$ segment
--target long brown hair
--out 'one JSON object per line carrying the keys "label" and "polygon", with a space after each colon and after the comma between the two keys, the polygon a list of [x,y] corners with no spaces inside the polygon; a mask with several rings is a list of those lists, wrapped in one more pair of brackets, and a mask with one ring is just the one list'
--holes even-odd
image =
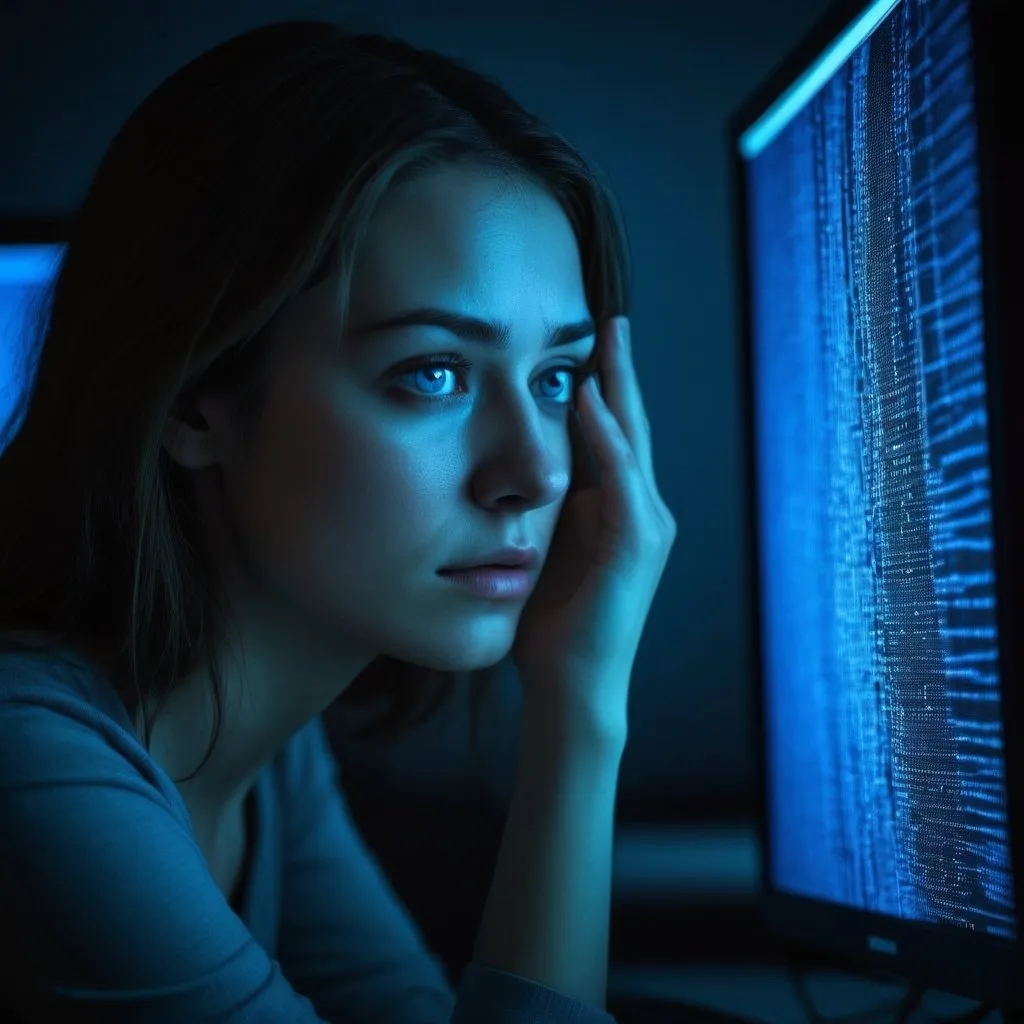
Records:
{"label": "long brown hair", "polygon": [[[449,58],[380,35],[351,35],[330,22],[282,22],[237,36],[194,60],[158,87],[131,115],[109,147],[69,233],[64,254],[43,308],[27,374],[32,380],[0,438],[0,632],[44,638],[43,645],[56,651],[96,648],[113,652],[104,667],[132,716],[151,701],[158,709],[183,676],[205,662],[213,678],[216,718],[207,758],[219,734],[222,692],[220,663],[227,635],[223,593],[203,550],[181,471],[170,462],[160,442],[167,419],[208,388],[235,396],[242,416],[258,417],[265,374],[268,326],[289,300],[338,269],[346,304],[352,264],[375,210],[390,188],[427,169],[465,158],[544,185],[562,205],[580,245],[588,304],[595,319],[628,313],[629,257],[622,222],[610,193],[578,151],[524,109],[495,82]],[[458,678],[380,657],[345,693],[351,705],[386,703],[370,733],[424,718],[446,700]],[[156,715],[144,717],[147,744]]]}

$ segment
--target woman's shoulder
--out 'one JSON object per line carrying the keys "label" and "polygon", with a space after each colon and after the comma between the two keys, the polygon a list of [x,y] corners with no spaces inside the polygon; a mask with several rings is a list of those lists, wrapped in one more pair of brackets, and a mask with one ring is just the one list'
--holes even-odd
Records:
{"label": "woman's shoulder", "polygon": [[9,634],[0,636],[0,790],[29,789],[47,782],[56,787],[101,777],[114,784],[142,783],[147,789],[160,791],[168,808],[178,813],[178,800],[136,736],[125,709],[112,684],[79,655],[68,650],[9,641]]}
{"label": "woman's shoulder", "polygon": [[[15,965],[13,989],[0,995],[33,1005],[32,1020],[93,1011],[104,1019],[133,1020],[318,1020],[308,1002],[297,996],[219,891],[192,833],[186,809],[169,778],[157,769],[135,737],[106,711],[105,682],[76,655],[7,650],[0,652],[0,845],[0,943]],[[44,992],[46,1006],[35,1013]]]}
{"label": "woman's shoulder", "polygon": [[71,714],[80,713],[91,719],[97,715],[120,728],[130,727],[128,716],[112,684],[83,657],[72,650],[36,639],[26,634],[0,633],[0,716],[18,707],[48,708],[56,713]]}

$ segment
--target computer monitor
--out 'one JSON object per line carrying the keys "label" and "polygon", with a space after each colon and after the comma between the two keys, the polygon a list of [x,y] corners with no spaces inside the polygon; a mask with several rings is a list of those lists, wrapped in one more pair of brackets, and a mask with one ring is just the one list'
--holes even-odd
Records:
{"label": "computer monitor", "polygon": [[749,491],[750,615],[761,750],[764,919],[772,932],[791,942],[943,990],[1010,1007],[1024,1003],[1021,972],[1024,846],[1021,680],[1024,631],[1024,378],[1018,353],[1024,342],[1024,275],[1018,250],[1023,234],[1024,151],[1017,96],[1022,61],[1015,3],[990,0],[886,0],[838,5],[734,118],[729,142],[736,171],[742,319],[741,378]]}
{"label": "computer monitor", "polygon": [[30,386],[37,355],[38,327],[45,315],[48,290],[58,268],[67,232],[66,224],[54,222],[0,222],[0,455],[6,441],[21,423],[8,421],[19,413],[19,400]]}

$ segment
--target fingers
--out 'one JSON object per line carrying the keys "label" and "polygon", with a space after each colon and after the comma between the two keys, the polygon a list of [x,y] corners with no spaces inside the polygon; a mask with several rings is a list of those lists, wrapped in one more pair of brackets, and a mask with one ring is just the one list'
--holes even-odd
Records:
{"label": "fingers", "polygon": [[625,531],[622,538],[637,555],[658,540],[663,527],[670,542],[674,536],[675,524],[656,488],[648,483],[631,444],[615,416],[601,397],[594,379],[590,378],[580,390],[580,422],[584,429],[600,473],[601,488],[611,503],[608,509],[609,518]]}
{"label": "fingers", "polygon": [[641,390],[633,362],[630,341],[630,326],[627,317],[616,317],[605,324],[605,333],[600,342],[599,361],[601,384],[607,406],[614,414],[652,490],[656,490],[649,422],[644,407]]}
{"label": "fingers", "polygon": [[603,480],[609,473],[621,475],[622,465],[631,466],[639,472],[639,465],[634,451],[619,422],[599,392],[595,379],[590,376],[581,387],[577,404],[581,424]]}
{"label": "fingers", "polygon": [[[675,537],[676,521],[660,494],[654,475],[650,425],[645,411],[629,345],[628,321],[620,317],[617,324],[614,320],[607,323],[598,360],[605,397],[595,388],[593,379],[582,389],[584,396],[578,404],[580,419],[600,471],[620,475],[632,467],[636,474],[646,485],[644,489],[654,508],[658,519],[665,527],[670,536]],[[625,338],[619,337],[620,325],[625,326]]]}

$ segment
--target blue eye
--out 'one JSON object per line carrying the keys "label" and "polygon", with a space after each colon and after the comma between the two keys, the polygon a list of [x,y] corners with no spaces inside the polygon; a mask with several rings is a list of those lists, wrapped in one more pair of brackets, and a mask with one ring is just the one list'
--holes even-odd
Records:
{"label": "blue eye", "polygon": [[[397,371],[393,377],[417,397],[427,399],[451,399],[465,391],[464,376],[472,366],[471,362],[455,354],[447,354],[433,357],[416,365]],[[562,366],[547,371],[538,380],[541,397],[559,404],[570,404],[573,399],[582,368]],[[558,377],[563,380],[559,386]]]}
{"label": "blue eye", "polygon": [[567,404],[573,399],[577,382],[577,373],[572,368],[563,367],[552,369],[539,379],[539,384],[549,383],[560,375],[565,379],[561,394],[544,394],[543,397]]}
{"label": "blue eye", "polygon": [[448,397],[452,393],[444,389],[448,380],[454,379],[456,383],[455,368],[447,364],[435,363],[419,367],[402,375],[411,378],[415,389],[430,397]]}

